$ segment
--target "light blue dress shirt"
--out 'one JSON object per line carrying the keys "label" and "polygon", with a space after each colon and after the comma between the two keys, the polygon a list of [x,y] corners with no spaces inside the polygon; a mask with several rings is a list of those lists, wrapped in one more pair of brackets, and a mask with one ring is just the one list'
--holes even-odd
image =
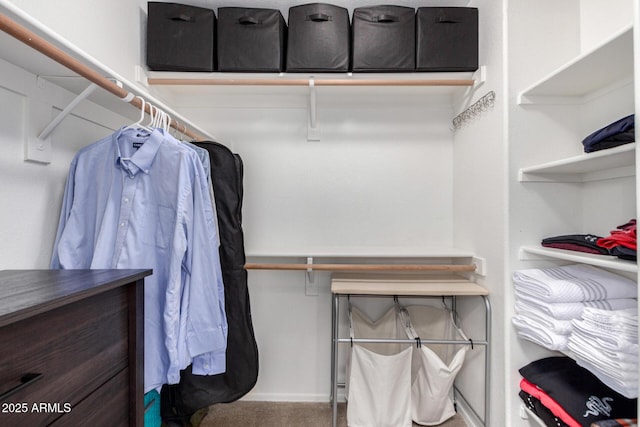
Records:
{"label": "light blue dress shirt", "polygon": [[224,293],[218,247],[217,221],[204,171],[196,152],[160,130],[141,134],[139,129],[122,128],[115,133],[80,150],[71,163],[51,264],[53,269],[152,268],[154,273],[145,280],[145,320],[144,324],[145,350],[145,392],[179,382],[180,371],[192,363],[194,374],[213,375],[225,372],[227,324],[224,306]]}

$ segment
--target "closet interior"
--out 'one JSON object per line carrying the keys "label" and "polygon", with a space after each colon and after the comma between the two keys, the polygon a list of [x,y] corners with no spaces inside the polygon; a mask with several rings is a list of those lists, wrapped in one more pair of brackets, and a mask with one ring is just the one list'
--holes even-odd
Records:
{"label": "closet interior", "polygon": [[[637,215],[635,143],[584,155],[580,141],[591,132],[635,111],[635,92],[637,1],[617,0],[603,4],[587,0],[529,1],[422,0],[418,6],[478,7],[480,19],[480,68],[477,72],[433,73],[208,73],[149,71],[145,65],[146,2],[125,0],[97,3],[69,2],[69,14],[56,5],[35,1],[0,0],[1,26],[6,29],[6,19],[28,29],[103,79],[104,86],[92,90],[86,75],[61,64],[4,32],[0,33],[0,130],[3,195],[14,206],[0,213],[2,223],[1,269],[43,269],[49,265],[69,162],[79,149],[140,118],[140,97],[166,111],[174,119],[174,131],[194,139],[218,141],[241,155],[245,166],[243,218],[252,313],[260,357],[260,375],[247,400],[327,402],[345,397],[334,385],[345,381],[347,343],[334,360],[335,330],[348,331],[347,307],[336,310],[331,284],[337,270],[377,270],[406,276],[445,265],[468,270],[457,274],[488,293],[493,310],[486,310],[476,297],[458,297],[455,306],[460,326],[469,337],[492,337],[490,354],[478,345],[468,353],[455,383],[464,397],[456,407],[470,427],[490,418],[491,425],[528,426],[540,423],[518,399],[520,368],[537,359],[558,354],[519,337],[511,321],[514,311],[513,271],[578,263],[593,265],[638,281],[635,262],[543,248],[539,241],[548,236],[576,233],[606,234]],[[367,295],[355,304],[373,318],[383,314],[392,300]],[[39,138],[44,128],[69,105],[75,105],[47,138]],[[195,0],[187,3],[216,9],[222,2]],[[297,3],[287,0],[272,1],[283,13]],[[369,1],[333,2],[348,8],[370,5]],[[411,293],[403,299],[407,304],[422,303]],[[248,2],[239,0],[224,5],[252,7]],[[416,7],[416,2],[397,0],[394,4]]]}

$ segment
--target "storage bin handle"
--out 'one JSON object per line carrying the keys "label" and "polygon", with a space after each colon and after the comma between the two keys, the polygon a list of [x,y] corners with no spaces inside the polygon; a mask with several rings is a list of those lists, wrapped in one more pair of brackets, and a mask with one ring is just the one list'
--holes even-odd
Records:
{"label": "storage bin handle", "polygon": [[399,20],[398,16],[387,14],[383,14],[378,16],[374,17],[374,21],[376,22],[385,23],[398,22]]}
{"label": "storage bin handle", "polygon": [[331,21],[332,17],[328,15],[321,13],[316,13],[307,16],[307,20],[310,20],[314,22],[320,22]]}
{"label": "storage bin handle", "polygon": [[22,389],[32,384],[42,378],[43,375],[39,373],[28,373],[21,376],[20,384],[6,391],[0,395],[0,402],[5,400]]}
{"label": "storage bin handle", "polygon": [[241,25],[255,25],[260,23],[261,22],[257,19],[251,16],[243,16],[239,18],[238,21]]}
{"label": "storage bin handle", "polygon": [[184,14],[179,13],[168,17],[170,20],[175,21],[194,22],[195,22],[195,17]]}
{"label": "storage bin handle", "polygon": [[450,23],[459,23],[460,21],[453,19],[448,18],[443,16],[440,16],[437,21],[437,23],[449,24]]}

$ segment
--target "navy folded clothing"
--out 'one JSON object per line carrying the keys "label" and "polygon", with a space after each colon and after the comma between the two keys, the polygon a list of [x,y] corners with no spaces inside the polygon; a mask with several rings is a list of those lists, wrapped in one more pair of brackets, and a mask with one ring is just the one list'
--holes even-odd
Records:
{"label": "navy folded clothing", "polygon": [[589,234],[574,234],[572,235],[563,235],[545,238],[541,241],[542,246],[546,247],[562,249],[595,254],[609,255],[610,254],[608,249],[597,245],[597,240],[602,237]]}
{"label": "navy folded clothing", "polygon": [[582,142],[584,149],[587,153],[614,147],[635,141],[635,118],[633,114],[616,121],[594,132],[586,137]]}

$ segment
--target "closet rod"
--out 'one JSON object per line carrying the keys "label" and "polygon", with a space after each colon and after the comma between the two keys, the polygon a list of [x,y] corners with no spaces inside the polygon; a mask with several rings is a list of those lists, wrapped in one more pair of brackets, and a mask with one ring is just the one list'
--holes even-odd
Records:
{"label": "closet rod", "polygon": [[[142,101],[131,93],[71,56],[39,36],[22,26],[3,14],[0,14],[0,30],[8,34],[60,64],[66,67],[124,101],[129,103],[139,109],[143,107]],[[170,126],[187,136],[196,140],[203,139],[198,135],[193,133],[180,124],[172,118]],[[144,104],[145,112],[150,114],[151,109],[148,102]]]}
{"label": "closet rod", "polygon": [[[218,85],[241,86],[309,86],[309,79],[247,78],[238,79],[220,78],[201,79],[157,78],[150,78],[147,80],[149,85]],[[331,79],[313,78],[315,86],[473,86],[475,80],[469,79],[390,79]]]}
{"label": "closet rod", "polygon": [[425,264],[289,264],[267,263],[248,263],[244,265],[246,269],[263,270],[296,270],[349,271],[475,271],[475,265],[447,265]]}

